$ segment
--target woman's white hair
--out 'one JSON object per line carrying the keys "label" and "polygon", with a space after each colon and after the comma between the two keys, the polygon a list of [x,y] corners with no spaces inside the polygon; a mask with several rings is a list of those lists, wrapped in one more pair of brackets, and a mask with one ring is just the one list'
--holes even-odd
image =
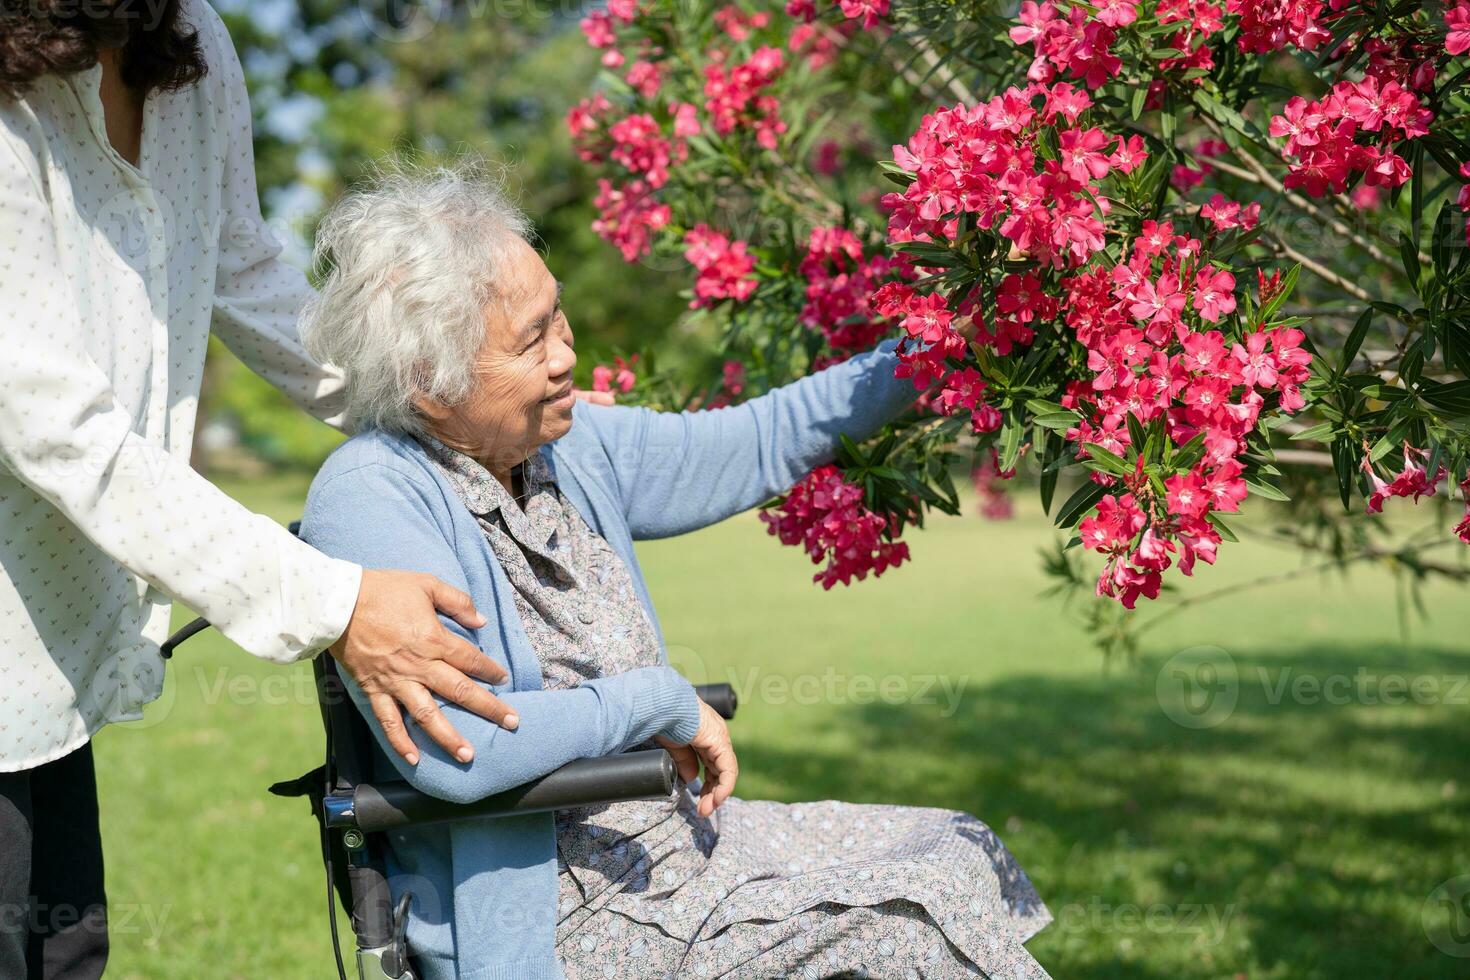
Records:
{"label": "woman's white hair", "polygon": [[471,394],[475,361],[485,338],[484,308],[506,300],[502,275],[516,238],[530,243],[534,233],[529,219],[506,197],[503,182],[477,158],[468,158],[448,165],[424,166],[393,158],[374,164],[365,183],[340,199],[327,213],[316,234],[312,260],[318,270],[331,266],[320,290],[307,304],[301,317],[301,338],[306,350],[320,362],[334,364],[345,374],[346,420],[353,429],[374,427],[411,434],[422,433],[422,417],[412,401],[417,394],[454,405]]}

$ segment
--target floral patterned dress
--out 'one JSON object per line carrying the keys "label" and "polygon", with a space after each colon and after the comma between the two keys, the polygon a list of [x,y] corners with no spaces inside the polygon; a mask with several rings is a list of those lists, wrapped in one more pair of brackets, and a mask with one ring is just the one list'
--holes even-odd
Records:
{"label": "floral patterned dress", "polygon": [[[1047,978],[1022,944],[1052,919],[1027,877],[990,828],[969,814],[945,809],[825,801],[791,804],[731,798],[708,819],[698,816],[696,793],[681,781],[670,799],[556,811],[559,887],[557,950],[569,980],[596,978],[931,978]],[[426,436],[425,447],[479,522],[515,591],[518,614],[542,662],[545,688],[558,688],[660,662],[657,636],[633,587],[630,570],[610,545],[590,528],[557,488],[543,456],[534,452],[521,467],[522,505],[480,463]]]}

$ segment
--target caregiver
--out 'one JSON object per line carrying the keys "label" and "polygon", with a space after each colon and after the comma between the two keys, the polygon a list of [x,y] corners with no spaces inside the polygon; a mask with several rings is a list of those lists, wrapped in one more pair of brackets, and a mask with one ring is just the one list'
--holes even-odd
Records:
{"label": "caregiver", "polygon": [[210,329],[244,362],[317,418],[343,429],[342,374],[310,359],[297,340],[297,315],[313,292],[302,273],[284,263],[260,213],[253,169],[251,118],[240,62],[222,22],[206,1],[0,0],[0,590],[0,978],[100,977],[107,955],[106,913],[91,736],[107,722],[132,720],[160,693],[171,600],[185,601],[251,654],[285,664],[329,649],[371,697],[372,711],[411,764],[419,752],[405,730],[405,714],[444,750],[467,762],[474,752],[435,705],[434,693],[510,728],[515,715],[471,677],[501,683],[504,669],[440,623],[436,609],[471,629],[485,622],[465,594],[426,574],[363,568],[321,555],[266,517],[249,512],[188,467],[202,372]]}

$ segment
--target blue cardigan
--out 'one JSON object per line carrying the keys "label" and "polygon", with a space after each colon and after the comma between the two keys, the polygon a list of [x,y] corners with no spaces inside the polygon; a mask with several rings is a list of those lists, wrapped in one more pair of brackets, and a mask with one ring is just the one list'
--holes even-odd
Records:
{"label": "blue cardigan", "polygon": [[[441,621],[507,667],[510,680],[491,689],[518,712],[519,727],[508,732],[452,704],[440,702],[450,721],[476,748],[472,763],[459,763],[410,724],[421,760],[411,767],[388,747],[360,689],[349,680],[345,686],[377,737],[374,778],[403,778],[423,792],[453,801],[472,801],[541,776],[574,759],[620,752],[661,732],[682,741],[693,737],[698,725],[698,702],[688,681],[664,664],[585,682],[575,689],[543,690],[539,660],[518,619],[511,586],[474,519],[415,440],[402,435],[366,429],[332,453],[310,486],[301,536],[325,554],[371,567],[428,572],[469,594],[488,624],[470,631],[441,614]],[[633,540],[676,535],[710,525],[766,501],[833,456],[840,432],[861,440],[906,409],[916,397],[911,381],[894,378],[896,340],[735,407],[702,412],[660,413],[641,408],[576,405],[569,434],[542,448],[563,495],[624,559],[657,631],[659,627],[634,550]],[[389,874],[395,901],[405,889],[415,893],[407,937],[429,980],[563,980],[554,947],[558,887],[553,817],[546,813],[427,826],[390,834]]]}

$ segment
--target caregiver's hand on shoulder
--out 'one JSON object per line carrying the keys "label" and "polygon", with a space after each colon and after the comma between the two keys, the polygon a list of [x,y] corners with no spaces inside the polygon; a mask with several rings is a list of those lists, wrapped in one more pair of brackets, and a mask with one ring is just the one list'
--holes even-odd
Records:
{"label": "caregiver's hand on shoulder", "polygon": [[440,746],[463,763],[473,759],[473,748],[451,725],[431,696],[435,693],[510,730],[519,722],[511,707],[469,679],[473,676],[497,685],[509,677],[505,668],[439,622],[436,611],[442,611],[467,628],[479,628],[485,621],[467,594],[428,574],[403,571],[364,569],[356,606],[346,630],[329,649],[365,693],[390,745],[412,766],[418,763],[418,750],[403,724],[403,711]]}
{"label": "caregiver's hand on shoulder", "polygon": [[706,818],[732,794],[738,774],[738,764],[725,720],[706,703],[700,699],[700,726],[694,739],[686,745],[679,745],[662,736],[655,736],[655,741],[667,749],[674,760],[681,777],[688,783],[698,777],[701,761],[705,772],[701,788],[698,813]]}

